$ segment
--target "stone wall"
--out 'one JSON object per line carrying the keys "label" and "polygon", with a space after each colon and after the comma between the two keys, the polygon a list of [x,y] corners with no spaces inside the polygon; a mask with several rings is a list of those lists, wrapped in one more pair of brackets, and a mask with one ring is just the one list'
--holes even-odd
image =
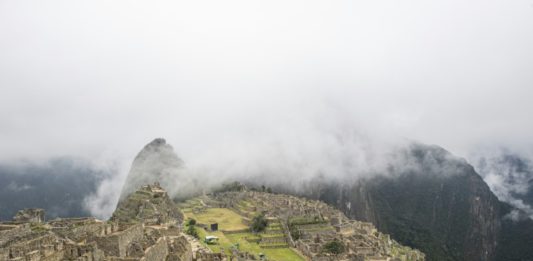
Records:
{"label": "stone wall", "polygon": [[106,256],[126,257],[127,250],[130,243],[134,241],[141,241],[144,235],[143,226],[142,224],[138,224],[129,227],[125,230],[114,233],[110,235],[98,237],[95,239],[99,248],[103,250]]}
{"label": "stone wall", "polygon": [[44,235],[37,236],[28,240],[22,241],[15,244],[10,245],[10,249],[11,253],[15,253],[17,257],[18,256],[22,256],[32,251],[36,250],[40,250],[43,246],[48,245],[52,245],[52,246],[58,242],[56,242],[57,238],[56,237],[50,234],[42,234]]}
{"label": "stone wall", "polygon": [[7,260],[9,257],[9,249],[7,248],[0,248],[0,260]]}
{"label": "stone wall", "polygon": [[17,237],[22,237],[31,233],[31,230],[29,224],[25,224],[27,225],[0,225],[0,247],[4,246],[7,243],[11,241]]}
{"label": "stone wall", "polygon": [[14,240],[6,246],[0,249],[0,260],[41,260],[54,261],[63,259],[63,241],[50,233],[41,233],[34,236],[35,237],[25,238],[19,238],[18,240]]}
{"label": "stone wall", "polygon": [[151,246],[147,249],[146,250],[143,258],[141,258],[141,261],[157,261],[159,260],[164,261],[168,255],[169,254],[168,250],[168,246],[167,242],[166,237],[160,237],[155,244]]}
{"label": "stone wall", "polygon": [[63,251],[57,251],[45,257],[40,259],[42,261],[61,261],[65,260],[65,252]]}
{"label": "stone wall", "polygon": [[184,235],[177,237],[171,239],[171,242],[169,242],[169,246],[170,252],[168,260],[171,261],[192,261],[193,255],[192,251],[192,247],[190,243]]}
{"label": "stone wall", "polygon": [[119,244],[118,235],[108,235],[110,236],[98,237],[95,240],[97,244],[98,248],[102,250],[106,256],[111,256],[120,257]]}
{"label": "stone wall", "polygon": [[98,223],[87,224],[76,227],[73,228],[69,230],[69,234],[70,234],[69,238],[76,241],[80,241],[85,239],[88,235],[93,235],[95,236],[103,234],[105,229],[105,224],[102,222],[96,222]]}
{"label": "stone wall", "polygon": [[72,218],[68,219],[60,219],[54,220],[48,223],[51,227],[51,230],[62,237],[68,238],[76,242],[80,242],[84,241],[89,237],[101,236],[103,235],[110,234],[117,231],[118,226],[91,218]]}
{"label": "stone wall", "polygon": [[106,256],[105,261],[139,261],[140,259],[141,258],[127,257],[107,257]]}
{"label": "stone wall", "polygon": [[198,251],[196,254],[196,261],[222,261],[225,257],[223,254],[219,253],[214,253],[202,252]]}
{"label": "stone wall", "polygon": [[76,244],[66,243],[64,251],[65,259],[61,260],[66,260],[99,261],[104,261],[104,252],[97,246],[96,242],[91,242],[86,244]]}
{"label": "stone wall", "polygon": [[118,232],[119,246],[120,256],[122,257],[126,255],[126,252],[129,244],[134,241],[140,241],[143,239],[144,233],[143,225],[141,224],[137,224],[121,232]]}

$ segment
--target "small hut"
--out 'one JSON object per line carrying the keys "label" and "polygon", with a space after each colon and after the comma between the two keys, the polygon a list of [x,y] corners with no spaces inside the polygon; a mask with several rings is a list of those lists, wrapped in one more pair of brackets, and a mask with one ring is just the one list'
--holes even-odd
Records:
{"label": "small hut", "polygon": [[214,232],[218,231],[218,223],[214,223],[210,224],[210,231]]}

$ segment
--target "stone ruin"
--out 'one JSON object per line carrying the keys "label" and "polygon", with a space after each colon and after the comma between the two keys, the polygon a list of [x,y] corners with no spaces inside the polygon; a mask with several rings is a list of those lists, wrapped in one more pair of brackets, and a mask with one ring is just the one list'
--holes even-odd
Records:
{"label": "stone ruin", "polygon": [[35,208],[31,208],[29,209],[19,210],[13,218],[14,223],[15,222],[23,222],[36,223],[40,223],[44,221],[45,219],[45,212],[43,209]]}
{"label": "stone ruin", "polygon": [[[296,248],[310,260],[314,261],[347,260],[366,261],[370,260],[389,261],[395,260],[408,261],[420,261],[425,259],[425,255],[419,251],[401,245],[376,229],[373,224],[349,219],[342,212],[323,202],[286,195],[250,191],[243,192],[233,192],[217,193],[212,195],[213,200],[212,204],[231,208],[240,214],[248,218],[253,218],[253,213],[265,213],[268,218],[279,220],[286,238],[286,242],[292,247]],[[326,244],[335,241],[342,245],[344,251],[339,254],[327,253],[324,249]]]}
{"label": "stone ruin", "polygon": [[169,197],[167,193],[157,182],[151,185],[145,185],[135,192],[131,194],[124,200],[119,203],[111,218],[112,221],[129,222],[141,222],[153,225],[180,225],[183,220],[183,215],[179,210],[175,204]]}
{"label": "stone ruin", "polygon": [[[18,213],[14,221],[0,223],[0,260],[4,261],[56,261],[65,260],[88,261],[155,261],[159,260],[178,261],[194,261],[191,245],[186,235],[182,233],[180,216],[169,202],[171,201],[165,191],[155,184],[141,188],[140,193],[148,193],[151,198],[147,198],[152,209],[141,214],[146,214],[148,222],[132,219],[127,222],[116,220],[103,221],[92,218],[78,218],[56,219],[44,223],[44,210],[23,210]],[[135,208],[132,212],[137,219],[140,210]],[[160,219],[153,219],[154,215]]]}
{"label": "stone ruin", "polygon": [[[190,236],[183,233],[182,228],[183,216],[164,190],[157,183],[143,187],[121,203],[109,221],[103,221],[93,218],[77,218],[57,219],[45,222],[43,210],[25,210],[18,212],[13,221],[0,223],[0,260],[13,261],[59,261],[63,260],[86,261],[219,261],[246,261],[257,260],[256,256],[231,248],[229,257],[225,253],[214,253]],[[202,201],[202,208],[208,208],[214,206],[231,208],[245,217],[252,218],[254,213],[264,213],[271,224],[265,233],[271,233],[277,236],[254,239],[263,248],[293,247],[312,261],[353,260],[358,261],[413,261],[424,260],[424,253],[402,246],[388,236],[377,231],[372,224],[348,219],[343,213],[324,203],[292,196],[259,192],[238,191],[219,193],[206,198],[207,204]],[[336,255],[324,252],[324,246],[333,240],[342,244],[344,251]]]}

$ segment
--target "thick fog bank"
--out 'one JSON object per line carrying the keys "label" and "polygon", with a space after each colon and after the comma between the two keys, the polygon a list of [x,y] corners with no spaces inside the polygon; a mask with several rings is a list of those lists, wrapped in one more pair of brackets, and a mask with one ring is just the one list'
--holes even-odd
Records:
{"label": "thick fog bank", "polygon": [[58,158],[44,162],[19,162],[10,164],[6,163],[0,164],[0,220],[10,220],[18,210],[26,208],[43,208],[46,212],[46,218],[65,217],[77,217],[95,214],[85,207],[86,198],[92,194],[109,178],[115,174],[113,170],[98,169],[90,163],[82,160],[69,158]]}

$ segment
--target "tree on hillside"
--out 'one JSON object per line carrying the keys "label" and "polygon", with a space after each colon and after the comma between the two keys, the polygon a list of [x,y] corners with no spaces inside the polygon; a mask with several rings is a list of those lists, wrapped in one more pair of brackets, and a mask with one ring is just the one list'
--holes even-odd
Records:
{"label": "tree on hillside", "polygon": [[252,232],[256,233],[261,232],[265,230],[268,224],[268,220],[266,218],[264,214],[260,214],[252,219],[251,225],[250,227]]}
{"label": "tree on hillside", "polygon": [[325,244],[322,248],[322,252],[328,253],[332,254],[337,255],[344,252],[344,245],[336,239],[334,240],[329,242]]}
{"label": "tree on hillside", "polygon": [[196,220],[192,219],[190,219],[187,225],[186,233],[196,238],[199,238],[199,235],[197,231],[195,226],[196,222]]}

